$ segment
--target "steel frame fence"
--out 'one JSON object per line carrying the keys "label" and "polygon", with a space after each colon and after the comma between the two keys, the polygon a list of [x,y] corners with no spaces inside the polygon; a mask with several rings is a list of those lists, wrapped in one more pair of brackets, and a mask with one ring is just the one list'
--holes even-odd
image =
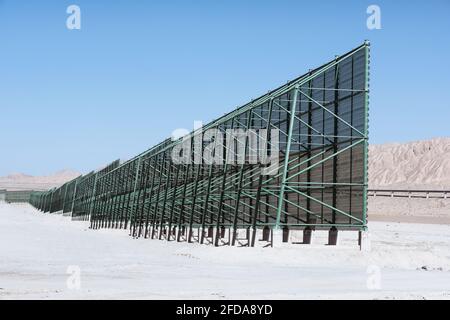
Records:
{"label": "steel frame fence", "polygon": [[[32,194],[30,204],[45,212],[70,212],[73,220],[90,220],[91,228],[129,228],[131,236],[204,243],[235,245],[243,237],[249,246],[254,246],[257,240],[270,241],[273,230],[283,230],[283,241],[287,241],[289,230],[303,230],[307,232],[318,229],[362,231],[366,229],[368,124],[369,62],[369,42],[364,42],[361,46],[298,78],[205,125],[202,131],[194,131],[190,136],[173,141],[168,139],[122,164],[117,160],[104,169],[77,178],[47,192]],[[253,147],[248,138],[240,142],[226,139],[220,143],[216,136],[210,141],[218,151],[222,147],[225,153],[240,143],[246,157],[244,163],[237,165],[225,161],[217,164],[197,163],[177,163],[172,159],[173,149],[190,138],[193,146],[197,137],[204,138],[204,131],[214,128],[226,135],[226,129],[255,129],[261,142],[255,147],[260,151],[268,151],[277,141],[279,145],[279,162],[273,175],[264,175],[265,165],[252,163],[248,155]],[[200,151],[191,147],[191,160],[202,155],[209,144],[202,142]],[[278,129],[279,138],[272,137],[271,131],[261,129]],[[262,240],[257,237],[257,230],[262,230]]]}
{"label": "steel frame fence", "polygon": [[5,202],[12,203],[28,203],[30,200],[31,195],[33,191],[31,190],[0,190],[0,200],[4,200]]}

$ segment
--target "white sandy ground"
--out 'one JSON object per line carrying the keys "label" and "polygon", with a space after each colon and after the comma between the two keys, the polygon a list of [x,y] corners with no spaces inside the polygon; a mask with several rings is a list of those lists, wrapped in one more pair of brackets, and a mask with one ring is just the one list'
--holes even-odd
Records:
{"label": "white sandy ground", "polygon": [[445,199],[407,198],[393,197],[368,197],[368,212],[369,220],[376,221],[409,222],[425,223],[450,224],[450,198]]}
{"label": "white sandy ground", "polygon": [[[54,214],[43,214],[28,205],[11,205],[0,202],[0,299],[225,299],[430,299],[450,299],[450,225],[373,222],[369,223],[372,250],[368,253],[359,251],[356,240],[356,232],[339,234],[340,243],[337,247],[324,246],[326,234],[317,235],[313,245],[292,245],[281,248],[219,247],[144,239],[132,239],[125,230],[89,230],[87,222],[72,222],[69,218]],[[67,267],[80,266],[81,289],[68,289],[67,284]],[[376,282],[378,268],[381,281]],[[378,283],[382,289],[376,289]]]}

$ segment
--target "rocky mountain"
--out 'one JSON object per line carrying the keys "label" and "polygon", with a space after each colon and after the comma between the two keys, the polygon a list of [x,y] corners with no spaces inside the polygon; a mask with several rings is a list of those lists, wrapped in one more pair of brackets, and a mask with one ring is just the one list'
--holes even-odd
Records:
{"label": "rocky mountain", "polygon": [[[369,150],[369,188],[401,188],[450,189],[450,137],[447,138],[438,138],[427,140],[404,143],[394,143],[375,145],[370,145]],[[33,176],[21,173],[12,173],[4,177],[0,177],[0,189],[20,190],[25,189],[45,190],[62,184],[80,175],[77,171],[65,169],[48,176]]]}
{"label": "rocky mountain", "polygon": [[0,189],[17,190],[46,190],[63,184],[68,181],[73,179],[80,175],[80,173],[76,171],[66,169],[47,176],[33,176],[21,173],[12,173],[6,176],[0,178]]}
{"label": "rocky mountain", "polygon": [[370,145],[369,150],[369,187],[374,188],[384,187],[395,188],[422,188],[429,189],[434,188],[441,189],[443,188],[450,189],[450,138],[437,138],[429,140],[419,141],[404,143],[397,143],[374,145]]}

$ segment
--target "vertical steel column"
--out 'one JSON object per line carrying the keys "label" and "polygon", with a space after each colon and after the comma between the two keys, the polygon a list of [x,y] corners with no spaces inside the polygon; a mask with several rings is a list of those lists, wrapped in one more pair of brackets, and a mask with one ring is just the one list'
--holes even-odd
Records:
{"label": "vertical steel column", "polygon": [[198,167],[194,185],[193,198],[191,210],[191,213],[189,219],[188,241],[188,242],[192,242],[193,222],[193,218],[195,210],[196,202],[197,198],[198,186],[198,182],[202,168],[203,165],[202,164],[198,164]]}
{"label": "vertical steel column", "polygon": [[[136,198],[136,190],[138,182],[139,176],[139,170],[141,162],[142,156],[138,158],[138,160],[135,175],[135,179],[133,191],[133,199],[131,205],[130,220],[130,235],[134,236],[135,231],[135,227],[136,219],[134,210]],[[132,227],[133,230],[131,230]]]}
{"label": "vertical steel column", "polygon": [[368,163],[368,123],[369,101],[369,74],[370,66],[369,68],[370,60],[370,43],[366,39],[365,44],[365,67],[366,65],[365,74],[365,85],[364,102],[365,106],[364,111],[364,135],[365,133],[364,142],[364,162],[363,167],[364,175],[363,198],[363,213],[362,211],[363,219],[363,230],[367,230],[367,197],[368,175],[367,169]]}
{"label": "vertical steel column", "polygon": [[298,91],[299,87],[297,84],[294,88],[294,95],[293,100],[291,105],[289,129],[288,134],[287,141],[286,150],[283,169],[279,199],[275,227],[273,228],[277,230],[280,229],[281,212],[283,206],[285,190],[287,174],[288,174],[289,157],[292,139],[292,136],[294,124],[296,110],[296,106],[298,97]]}
{"label": "vertical steel column", "polygon": [[80,178],[79,176],[75,181],[74,193],[73,194],[71,208],[71,216],[72,218],[75,203],[77,190],[78,186],[78,181]]}
{"label": "vertical steel column", "polygon": [[258,185],[255,203],[255,207],[253,211],[252,224],[252,232],[251,243],[249,243],[249,246],[253,247],[255,246],[256,236],[256,232],[257,218],[259,213],[260,205],[261,190],[262,188],[263,174],[262,176],[261,172],[258,181]]}
{"label": "vertical steel column", "polygon": [[[226,155],[225,153],[225,162],[222,175],[219,203],[216,225],[216,232],[214,242],[214,247],[219,245],[221,221],[223,208],[224,197],[226,185],[225,186],[226,181],[227,173],[229,158],[230,153],[233,152],[234,156],[234,150],[230,151],[230,147],[234,149],[235,141],[226,141],[222,147],[222,149],[225,144]],[[231,121],[231,129],[234,129],[236,118],[237,117],[233,117]],[[251,116],[251,111],[249,111],[249,118],[247,122],[247,129]],[[230,138],[225,134],[225,139]],[[248,140],[246,137],[245,143],[246,145]],[[244,163],[245,161],[245,153],[244,154]],[[246,153],[246,148],[245,151]]]}
{"label": "vertical steel column", "polygon": [[[334,114],[338,116],[339,108],[339,91],[337,90],[339,87],[339,64],[336,64],[335,69],[335,77],[334,88],[336,89],[334,92]],[[333,187],[332,202],[332,207],[335,208],[337,207],[337,166],[338,157],[334,156],[333,159],[333,184],[332,189]],[[338,120],[336,116],[334,118],[333,133],[334,137],[333,142],[333,153],[336,154],[338,150]],[[336,210],[332,209],[332,223],[336,225]]]}
{"label": "vertical steel column", "polygon": [[133,165],[132,167],[133,162],[131,162],[127,164],[128,169],[127,172],[127,181],[129,181],[127,184],[127,188],[128,194],[126,203],[125,207],[126,207],[125,211],[124,224],[124,229],[128,229],[128,225],[129,221],[131,227],[131,221],[132,211],[131,207],[133,184],[133,177],[132,173],[133,169]]}
{"label": "vertical steel column", "polygon": [[122,215],[120,227],[122,230],[122,228],[127,229],[128,222],[128,218],[129,206],[131,195],[131,190],[133,183],[132,179],[131,178],[131,170],[132,172],[131,164],[127,164],[124,171],[125,171],[125,175],[126,179],[125,186],[126,197],[124,200],[124,202],[122,210]]}
{"label": "vertical steel column", "polygon": [[163,172],[165,165],[165,159],[164,154],[160,154],[156,155],[157,158],[160,163],[158,180],[158,184],[155,202],[153,203],[154,207],[152,218],[151,223],[152,221],[151,230],[151,239],[153,239],[154,238],[155,230],[157,226],[157,219],[159,204],[159,199],[161,190],[161,186],[163,178]]}
{"label": "vertical steel column", "polygon": [[[177,232],[176,241],[180,241],[180,237],[182,232],[182,223],[184,223],[184,212],[185,204],[186,192],[188,184],[188,181],[190,173],[191,168],[191,164],[190,163],[186,165],[186,167],[183,188],[181,199],[180,210],[180,214],[178,215],[177,224]],[[189,160],[192,161],[192,159]]]}
{"label": "vertical steel column", "polygon": [[[233,233],[231,239],[231,245],[235,245],[236,236],[237,232],[237,218],[239,210],[239,205],[242,192],[243,184],[243,179],[244,173],[245,163],[243,163],[240,168],[238,185],[236,201],[233,214],[233,218],[232,225]],[[246,129],[248,130],[250,126],[250,122],[253,115],[252,111],[250,109],[249,114],[249,116],[247,120],[247,125]],[[249,145],[248,137],[245,142],[244,152],[246,153]],[[217,230],[218,234],[219,230]]]}
{"label": "vertical steel column", "polygon": [[[312,145],[313,141],[312,140],[312,112],[313,114],[312,108],[313,108],[311,99],[308,102],[308,108],[307,112],[308,116],[308,123],[307,152],[308,161],[307,163],[307,167],[311,167]],[[311,197],[311,185],[308,185],[307,190],[307,195],[310,196],[306,199],[306,208],[307,210],[306,215],[306,219],[307,223],[310,223],[311,200],[309,197]],[[310,79],[308,87],[309,91],[308,92],[311,97],[313,96],[312,87],[312,82]],[[307,180],[309,184],[311,181],[311,170],[307,170]],[[324,137],[322,137],[322,144],[324,144]],[[322,198],[323,196],[323,184],[322,186]],[[324,78],[323,76],[325,83],[325,75]],[[322,86],[325,87],[325,85]],[[324,91],[325,94],[325,90]]]}
{"label": "vertical steel column", "polygon": [[95,174],[94,183],[92,192],[92,196],[90,202],[88,218],[90,219],[95,202],[96,194],[96,189],[98,176],[98,172],[96,173]]}
{"label": "vertical steel column", "polygon": [[64,185],[64,194],[62,202],[62,214],[64,214],[64,209],[66,198],[67,193],[67,189],[68,183],[67,183],[65,184]]}
{"label": "vertical steel column", "polygon": [[[352,185],[353,183],[353,149],[350,149],[350,177],[349,184],[350,182],[349,191],[349,207],[348,212],[352,213],[353,191]],[[353,127],[354,123],[353,117],[354,115],[354,109],[353,111],[354,103],[354,91],[353,93],[354,87],[354,56],[352,56],[351,59],[352,63],[351,64],[351,75],[352,73],[351,90],[352,90],[351,97],[350,107],[351,111],[350,118],[350,123]],[[350,144],[353,144],[353,129],[349,129],[351,130],[350,139]],[[350,216],[349,219],[349,224],[352,224],[352,220]]]}
{"label": "vertical steel column", "polygon": [[[151,158],[152,162],[151,163],[149,159],[149,173],[151,172],[152,177],[148,195],[149,203],[146,211],[145,218],[145,225],[144,238],[147,238],[150,220],[152,202],[152,198],[154,195],[155,183],[157,172],[157,168],[162,169],[162,165],[158,162],[158,156],[155,156]],[[144,201],[145,204],[145,198],[143,201]]]}
{"label": "vertical steel column", "polygon": [[[138,230],[137,237],[141,236],[144,223],[144,213],[147,187],[150,171],[150,161],[146,161],[148,160],[146,158],[142,163],[142,169],[140,181],[140,185],[138,195],[138,203],[136,209],[137,214],[139,214],[139,226]],[[146,163],[148,162],[149,164],[147,169],[146,167]],[[141,196],[142,193],[142,198]]]}
{"label": "vertical steel column", "polygon": [[[211,188],[212,178],[214,170],[214,163],[211,163],[209,169],[208,179],[206,191],[204,200],[204,204],[203,209],[201,221],[201,230],[200,243],[203,244],[204,239],[205,227],[205,223],[206,215],[209,203],[209,199]],[[214,154],[216,151],[218,138],[215,135],[214,140]],[[217,126],[216,128],[218,133],[219,131],[219,127]]]}
{"label": "vertical steel column", "polygon": [[168,192],[170,188],[172,171],[172,166],[171,161],[166,159],[165,155],[165,160],[168,165],[167,172],[165,188],[164,193],[163,204],[160,219],[159,234],[158,238],[161,239],[163,234],[164,231],[165,233],[165,216],[168,193]]}
{"label": "vertical steel column", "polygon": [[167,236],[167,240],[170,241],[170,239],[172,231],[173,218],[175,205],[177,197],[177,194],[176,194],[178,187],[178,180],[181,164],[180,164],[176,166],[176,170],[175,181],[173,189],[172,200],[169,218],[168,231]]}

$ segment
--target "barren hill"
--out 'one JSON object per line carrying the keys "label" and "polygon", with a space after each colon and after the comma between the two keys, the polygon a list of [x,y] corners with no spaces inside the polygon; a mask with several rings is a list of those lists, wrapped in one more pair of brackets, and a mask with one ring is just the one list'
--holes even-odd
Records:
{"label": "barren hill", "polygon": [[46,190],[63,184],[68,181],[73,179],[80,175],[80,173],[72,170],[61,170],[51,175],[45,176],[34,176],[28,175],[21,173],[13,173],[8,175],[4,177],[0,177],[0,189],[17,190]]}
{"label": "barren hill", "polygon": [[369,187],[374,188],[384,187],[395,188],[422,188],[429,189],[434,188],[441,189],[443,188],[450,189],[450,138],[435,138],[435,139],[405,143],[398,143],[375,145],[369,146]]}
{"label": "barren hill", "polygon": [[[441,189],[443,188],[450,189],[450,137],[446,138],[437,138],[428,140],[404,143],[394,143],[375,145],[370,145],[369,150],[369,188],[423,188],[427,189],[436,188]],[[0,177],[0,189],[20,190],[25,189],[45,190],[62,184],[80,175],[80,173],[72,170],[63,170],[48,176],[32,176],[21,173],[13,173],[4,177]]]}

